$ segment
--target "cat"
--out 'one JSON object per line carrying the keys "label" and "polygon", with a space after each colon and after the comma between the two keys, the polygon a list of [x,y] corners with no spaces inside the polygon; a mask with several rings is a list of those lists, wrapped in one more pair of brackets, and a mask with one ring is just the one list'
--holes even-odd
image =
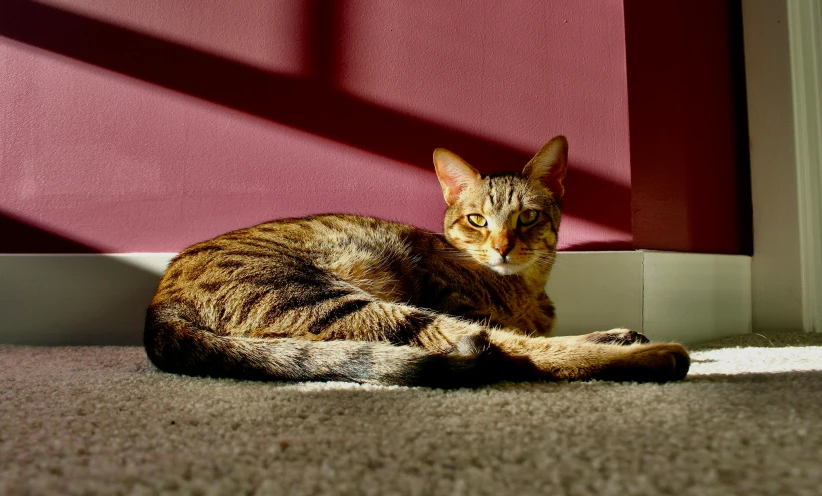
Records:
{"label": "cat", "polygon": [[686,349],[675,343],[651,343],[644,335],[623,328],[570,337],[548,337],[555,324],[554,305],[543,290],[555,259],[568,154],[567,140],[560,135],[547,142],[520,173],[481,174],[455,154],[443,149],[434,150],[434,165],[447,206],[442,235],[391,221],[348,215],[323,215],[277,220],[228,233],[186,248],[172,260],[145,315],[144,345],[149,359],[160,370],[187,375],[285,381],[349,381],[372,384],[441,387],[473,387],[497,381],[607,380],[665,382],[684,378],[691,363]]}

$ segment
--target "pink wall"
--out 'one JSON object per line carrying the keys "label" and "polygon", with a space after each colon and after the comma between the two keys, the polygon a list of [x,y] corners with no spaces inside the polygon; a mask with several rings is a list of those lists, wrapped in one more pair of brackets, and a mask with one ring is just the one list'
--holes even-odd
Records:
{"label": "pink wall", "polygon": [[[624,249],[653,247],[633,242],[666,222],[637,208],[648,195],[632,191],[632,160],[641,157],[633,173],[650,174],[653,132],[637,141],[639,122],[655,127],[651,112],[635,122],[643,107],[638,98],[628,99],[633,58],[627,53],[623,0],[394,1],[248,0],[241,4],[216,0],[45,0],[4,0],[0,26],[0,164],[0,231],[15,234],[0,241],[0,252],[103,251],[107,252],[172,251],[221,232],[277,217],[334,211],[380,216],[439,231],[444,205],[431,163],[432,149],[447,146],[484,171],[517,170],[551,136],[564,133],[572,144],[561,249]],[[639,234],[632,232],[632,201],[641,226]],[[676,199],[687,211],[694,197],[680,194]],[[733,213],[716,225],[734,224]]]}
{"label": "pink wall", "polygon": [[[567,215],[562,234],[563,247],[594,242],[630,248],[630,181],[622,6],[619,0],[445,2],[362,1],[312,2],[253,0],[237,5],[217,0],[204,1],[52,0],[45,6],[23,0],[8,0],[0,24],[0,62],[4,76],[0,81],[3,146],[0,209],[5,215],[103,251],[174,251],[210,235],[276,217],[338,210],[380,216],[439,230],[444,205],[429,157],[436,146],[449,147],[485,171],[520,168],[545,140],[562,132],[571,139],[573,175],[568,180]],[[597,208],[590,197],[607,198],[607,209]],[[46,244],[30,250],[52,251]]]}

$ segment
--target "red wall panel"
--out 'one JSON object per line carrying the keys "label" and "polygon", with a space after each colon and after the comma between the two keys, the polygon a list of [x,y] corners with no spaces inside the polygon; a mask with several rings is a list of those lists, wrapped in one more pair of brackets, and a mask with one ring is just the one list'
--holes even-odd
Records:
{"label": "red wall panel", "polygon": [[736,146],[729,10],[728,3],[710,0],[684,1],[629,0],[625,4],[627,63],[629,97],[633,235],[635,248],[714,253],[740,253],[740,242]]}

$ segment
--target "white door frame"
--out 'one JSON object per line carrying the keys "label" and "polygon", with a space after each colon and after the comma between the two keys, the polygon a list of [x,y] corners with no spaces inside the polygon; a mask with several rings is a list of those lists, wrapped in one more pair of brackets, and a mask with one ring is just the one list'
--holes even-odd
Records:
{"label": "white door frame", "polygon": [[788,4],[788,19],[791,59],[796,161],[799,237],[802,292],[803,326],[806,331],[822,332],[822,3],[818,0],[791,0]]}
{"label": "white door frame", "polygon": [[819,239],[822,228],[822,128],[822,99],[822,49],[822,7],[819,0],[743,0],[743,23],[748,105],[754,233],[754,253],[752,261],[752,318],[754,331],[780,331],[799,330],[822,332],[822,244]]}

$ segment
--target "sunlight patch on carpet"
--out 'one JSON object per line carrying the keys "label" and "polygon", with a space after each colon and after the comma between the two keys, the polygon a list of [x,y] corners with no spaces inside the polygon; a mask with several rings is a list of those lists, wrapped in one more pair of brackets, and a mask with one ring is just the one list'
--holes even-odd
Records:
{"label": "sunlight patch on carpet", "polygon": [[689,376],[721,374],[725,375],[799,372],[822,371],[822,346],[806,346],[802,347],[790,347],[768,348],[759,347],[727,348],[692,352],[692,363]]}

